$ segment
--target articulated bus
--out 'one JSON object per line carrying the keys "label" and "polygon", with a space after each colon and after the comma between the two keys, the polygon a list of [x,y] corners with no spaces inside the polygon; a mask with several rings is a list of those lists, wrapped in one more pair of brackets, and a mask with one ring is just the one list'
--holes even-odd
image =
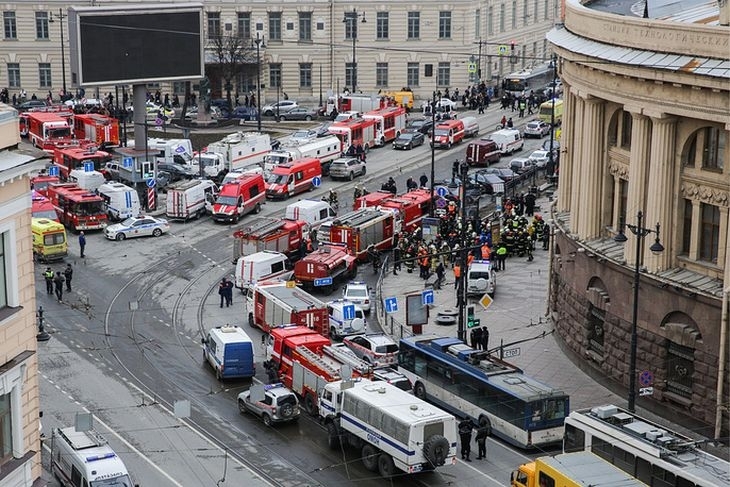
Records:
{"label": "articulated bus", "polygon": [[714,456],[700,448],[701,442],[671,431],[666,427],[651,422],[614,405],[606,405],[588,409],[572,411],[565,421],[565,438],[563,448],[565,452],[589,451],[650,486],[665,487],[717,487],[730,485],[730,462]]}
{"label": "articulated bus", "polygon": [[539,448],[562,441],[564,434],[563,422],[569,411],[569,396],[527,376],[519,369],[482,351],[477,351],[456,338],[447,338],[434,335],[418,335],[400,340],[399,371],[408,377],[413,385],[415,395],[431,402],[459,417],[470,417],[475,423],[485,419],[491,427],[493,434],[512,444],[522,448]]}
{"label": "articulated bus", "polygon": [[513,95],[519,96],[522,94],[529,95],[530,90],[535,90],[544,89],[553,82],[554,76],[554,69],[552,65],[548,63],[529,69],[513,73],[504,78],[503,83],[503,90]]}

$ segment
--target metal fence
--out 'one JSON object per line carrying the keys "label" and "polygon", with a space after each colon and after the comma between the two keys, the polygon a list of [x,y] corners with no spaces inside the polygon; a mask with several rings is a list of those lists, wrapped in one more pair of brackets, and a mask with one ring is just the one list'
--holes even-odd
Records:
{"label": "metal fence", "polygon": [[387,273],[388,265],[392,254],[388,254],[383,260],[376,285],[376,301],[375,299],[376,314],[381,330],[395,339],[399,339],[405,337],[414,336],[411,328],[396,320],[393,315],[385,313],[383,302],[382,290],[382,286],[384,278]]}

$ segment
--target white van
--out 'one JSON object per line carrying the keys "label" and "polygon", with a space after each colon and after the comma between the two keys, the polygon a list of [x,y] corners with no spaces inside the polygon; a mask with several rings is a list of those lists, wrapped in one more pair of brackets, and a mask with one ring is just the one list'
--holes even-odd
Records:
{"label": "white van", "polygon": [[74,169],[69,172],[69,182],[75,183],[82,188],[92,192],[98,189],[106,180],[103,174],[98,171],[91,171],[87,172],[82,169]]}
{"label": "white van", "polygon": [[263,176],[264,172],[262,166],[258,164],[254,164],[245,168],[241,168],[230,171],[226,174],[221,182],[221,186],[250,174],[260,174]]}
{"label": "white van", "polygon": [[[360,306],[350,301],[342,299],[327,302],[327,308],[329,316],[329,332],[330,338],[337,340],[349,335],[360,334],[366,332],[367,323],[364,312]],[[345,318],[344,313],[344,307],[349,305],[354,306],[354,317]]]}
{"label": "white van", "polygon": [[140,205],[139,196],[136,190],[124,184],[117,182],[108,182],[98,187],[97,192],[104,200],[105,210],[110,219],[120,221],[130,217],[136,217],[140,215]]}
{"label": "white van", "polygon": [[233,378],[249,378],[255,376],[254,350],[252,340],[241,327],[233,325],[225,325],[211,329],[206,337],[202,339],[204,360],[212,367],[218,380]]}
{"label": "white van", "polygon": [[336,213],[327,202],[319,200],[301,200],[286,206],[285,218],[289,220],[296,220],[305,221],[312,228],[318,228],[324,222],[333,219],[336,215]]}
{"label": "white van", "polygon": [[474,260],[468,268],[467,275],[467,287],[466,291],[468,296],[482,296],[486,293],[493,297],[496,291],[496,277],[491,262],[487,260]]}
{"label": "white van", "polygon": [[524,141],[522,135],[519,130],[515,129],[506,128],[494,132],[486,137],[486,139],[494,141],[498,146],[502,155],[514,153],[523,149]]}
{"label": "white van", "polygon": [[238,258],[235,270],[235,284],[243,293],[248,288],[252,286],[258,281],[270,279],[280,279],[289,280],[293,272],[290,268],[288,259],[285,254],[273,251],[266,250],[259,252],[244,256]]}
{"label": "white van", "polygon": [[178,219],[187,220],[191,218],[198,218],[208,213],[212,213],[216,197],[218,193],[218,187],[211,180],[184,180],[173,184],[167,187],[166,210],[166,214],[169,219]]}
{"label": "white van", "polygon": [[464,117],[460,119],[464,125],[464,138],[471,138],[476,137],[479,133],[480,127],[478,122],[475,117]]}
{"label": "white van", "polygon": [[61,429],[57,428],[53,430],[51,444],[51,465],[52,473],[61,481],[62,485],[73,486],[106,485],[129,486],[134,485],[123,462],[116,454],[104,438],[94,431],[75,431],[74,426]]}

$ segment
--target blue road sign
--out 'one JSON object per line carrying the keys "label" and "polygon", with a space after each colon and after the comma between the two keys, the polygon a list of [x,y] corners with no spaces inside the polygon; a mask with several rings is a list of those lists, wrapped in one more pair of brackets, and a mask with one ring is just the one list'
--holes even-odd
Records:
{"label": "blue road sign", "polygon": [[93,172],[94,170],[94,163],[92,162],[84,162],[84,172]]}
{"label": "blue road sign", "polygon": [[175,149],[175,152],[181,154],[186,152],[186,148],[184,146],[180,145]]}
{"label": "blue road sign", "polygon": [[318,187],[320,186],[322,182],[321,177],[314,177],[312,180],[312,184],[314,187]]}
{"label": "blue road sign", "polygon": [[318,287],[332,285],[333,281],[332,277],[328,277],[324,278],[314,279],[314,286]]}
{"label": "blue road sign", "polygon": [[124,157],[122,160],[122,164],[124,168],[132,168],[133,166],[133,158],[131,157]]}
{"label": "blue road sign", "polygon": [[441,197],[436,200],[436,207],[440,209],[446,208],[448,205],[448,203],[446,199],[442,197]]}
{"label": "blue road sign", "polygon": [[163,118],[157,117],[155,121],[155,125],[157,126],[161,126],[164,122]]}
{"label": "blue road sign", "polygon": [[434,304],[434,291],[432,290],[424,290],[422,293],[422,303],[425,307],[425,305],[430,305]]}
{"label": "blue road sign", "polygon": [[449,189],[443,186],[437,186],[435,189],[437,195],[443,198],[444,197],[446,197],[449,193]]}
{"label": "blue road sign", "polygon": [[156,181],[154,178],[150,178],[146,180],[146,184],[148,188],[154,188],[156,185]]}
{"label": "blue road sign", "polygon": [[343,306],[343,319],[346,320],[351,320],[355,319],[355,306],[351,304]]}
{"label": "blue road sign", "polygon": [[653,381],[653,373],[648,370],[644,370],[646,371],[642,371],[639,377],[639,381],[641,385],[645,387],[650,386],[652,385]]}
{"label": "blue road sign", "polygon": [[384,299],[385,309],[386,313],[393,313],[398,311],[398,307],[397,298],[395,297],[390,297]]}
{"label": "blue road sign", "polygon": [[48,169],[48,175],[51,176],[59,176],[59,170],[58,166],[50,166]]}

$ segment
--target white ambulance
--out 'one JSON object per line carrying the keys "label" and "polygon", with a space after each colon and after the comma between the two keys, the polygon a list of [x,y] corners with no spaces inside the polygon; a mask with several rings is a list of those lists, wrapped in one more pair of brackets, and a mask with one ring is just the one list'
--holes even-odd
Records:
{"label": "white ambulance", "polygon": [[167,190],[166,207],[166,212],[168,219],[176,219],[187,220],[193,218],[199,218],[207,213],[211,214],[213,210],[213,205],[219,191],[217,186],[211,180],[191,180],[179,181],[169,186]]}
{"label": "white ambulance", "polygon": [[60,480],[62,485],[69,487],[76,486],[112,485],[116,487],[135,487],[124,464],[108,444],[106,440],[94,431],[75,431],[74,426],[61,429],[57,428],[53,430],[51,446],[51,463],[52,473]]}

